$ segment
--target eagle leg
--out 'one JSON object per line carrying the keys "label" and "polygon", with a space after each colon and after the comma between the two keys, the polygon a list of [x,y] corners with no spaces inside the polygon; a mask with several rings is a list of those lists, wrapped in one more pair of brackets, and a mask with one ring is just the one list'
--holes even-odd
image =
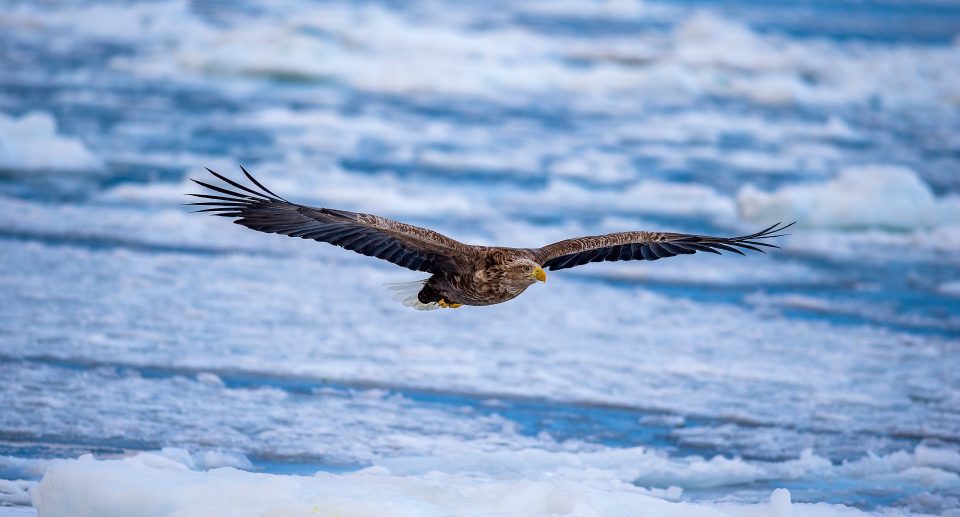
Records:
{"label": "eagle leg", "polygon": [[441,295],[433,286],[429,285],[429,280],[420,291],[417,296],[419,301],[426,304],[429,303],[439,303],[442,299]]}
{"label": "eagle leg", "polygon": [[449,302],[432,286],[428,282],[418,294],[417,296],[419,301],[424,304],[435,303],[442,308],[458,308],[462,306],[462,304],[458,303]]}

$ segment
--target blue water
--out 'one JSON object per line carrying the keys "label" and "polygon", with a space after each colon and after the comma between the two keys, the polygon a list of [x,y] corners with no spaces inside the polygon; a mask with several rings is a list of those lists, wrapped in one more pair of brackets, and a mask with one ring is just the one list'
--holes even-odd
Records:
{"label": "blue water", "polygon": [[[289,2],[11,2],[0,9],[0,459],[0,479],[38,479],[18,461],[96,454],[103,457],[173,447],[241,453],[257,470],[279,474],[348,471],[405,457],[440,458],[452,473],[459,468],[456,452],[650,450],[660,453],[673,470],[627,480],[643,487],[679,486],[688,501],[762,501],[775,487],[789,488],[794,500],[932,513],[953,509],[960,494],[960,341],[960,174],[960,6],[937,2],[726,2],[476,3],[325,3]],[[418,274],[323,245],[250,232],[218,219],[189,214],[181,204],[205,165],[238,178],[241,163],[283,196],[309,204],[370,212],[433,228],[467,242],[536,246],[571,236],[640,228],[718,234],[742,234],[786,218],[800,220],[782,249],[761,257],[679,257],[654,263],[598,264],[556,273],[512,303],[422,314],[397,305],[380,283],[419,279]],[[694,481],[693,464],[721,455],[765,472],[743,481],[719,467]],[[831,198],[844,174],[860,174],[859,187]],[[750,188],[768,195],[753,205]]]}

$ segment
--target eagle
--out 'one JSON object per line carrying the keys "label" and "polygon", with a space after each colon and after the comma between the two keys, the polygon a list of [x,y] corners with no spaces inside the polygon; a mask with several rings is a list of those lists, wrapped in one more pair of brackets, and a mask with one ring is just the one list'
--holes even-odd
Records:
{"label": "eagle", "polygon": [[555,271],[600,261],[654,260],[699,252],[720,254],[722,250],[743,255],[742,249],[766,253],[762,248],[779,248],[761,240],[784,236],[782,231],[794,224],[776,224],[756,233],[735,237],[716,237],[692,234],[640,231],[623,232],[567,239],[538,248],[516,248],[465,244],[434,231],[374,215],[331,208],[318,208],[290,202],[265,187],[241,165],[241,170],[252,185],[244,185],[207,168],[208,172],[230,187],[220,186],[194,179],[195,183],[215,193],[187,194],[204,200],[186,204],[203,207],[195,211],[233,218],[233,222],[254,230],[329,243],[368,256],[372,256],[415,271],[431,273],[429,278],[413,282],[388,285],[404,305],[421,310],[493,305],[513,299],[535,283],[547,281],[545,270]]}

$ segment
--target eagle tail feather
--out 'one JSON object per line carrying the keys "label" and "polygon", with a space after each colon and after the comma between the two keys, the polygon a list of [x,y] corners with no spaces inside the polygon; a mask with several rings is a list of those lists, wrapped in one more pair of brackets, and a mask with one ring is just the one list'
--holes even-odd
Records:
{"label": "eagle tail feather", "polygon": [[433,310],[440,308],[439,304],[435,302],[428,303],[424,303],[419,300],[418,295],[430,278],[423,279],[409,282],[393,283],[388,283],[384,284],[393,294],[394,299],[400,302],[405,306],[424,311]]}

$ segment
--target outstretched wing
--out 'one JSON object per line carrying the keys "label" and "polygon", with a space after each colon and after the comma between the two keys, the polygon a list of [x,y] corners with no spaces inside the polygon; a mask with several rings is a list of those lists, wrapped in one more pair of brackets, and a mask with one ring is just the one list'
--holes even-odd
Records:
{"label": "outstretched wing", "polygon": [[763,252],[762,247],[778,248],[778,246],[758,240],[779,237],[783,235],[778,233],[794,224],[781,225],[777,224],[753,234],[736,237],[715,237],[699,235],[638,231],[583,237],[565,240],[532,250],[537,260],[543,267],[552,270],[564,269],[594,262],[632,260],[652,260],[684,254],[692,254],[699,251],[720,254],[721,250],[742,254],[740,248]]}
{"label": "outstretched wing", "polygon": [[191,181],[222,195],[202,194],[188,194],[195,197],[211,200],[187,204],[208,207],[197,211],[237,219],[233,222],[255,230],[330,243],[369,256],[373,256],[416,271],[437,272],[457,272],[470,247],[433,231],[373,215],[326,208],[317,208],[288,202],[262,185],[241,166],[246,176],[258,190],[245,186],[208,169],[211,174],[238,190],[233,190],[196,180]]}

